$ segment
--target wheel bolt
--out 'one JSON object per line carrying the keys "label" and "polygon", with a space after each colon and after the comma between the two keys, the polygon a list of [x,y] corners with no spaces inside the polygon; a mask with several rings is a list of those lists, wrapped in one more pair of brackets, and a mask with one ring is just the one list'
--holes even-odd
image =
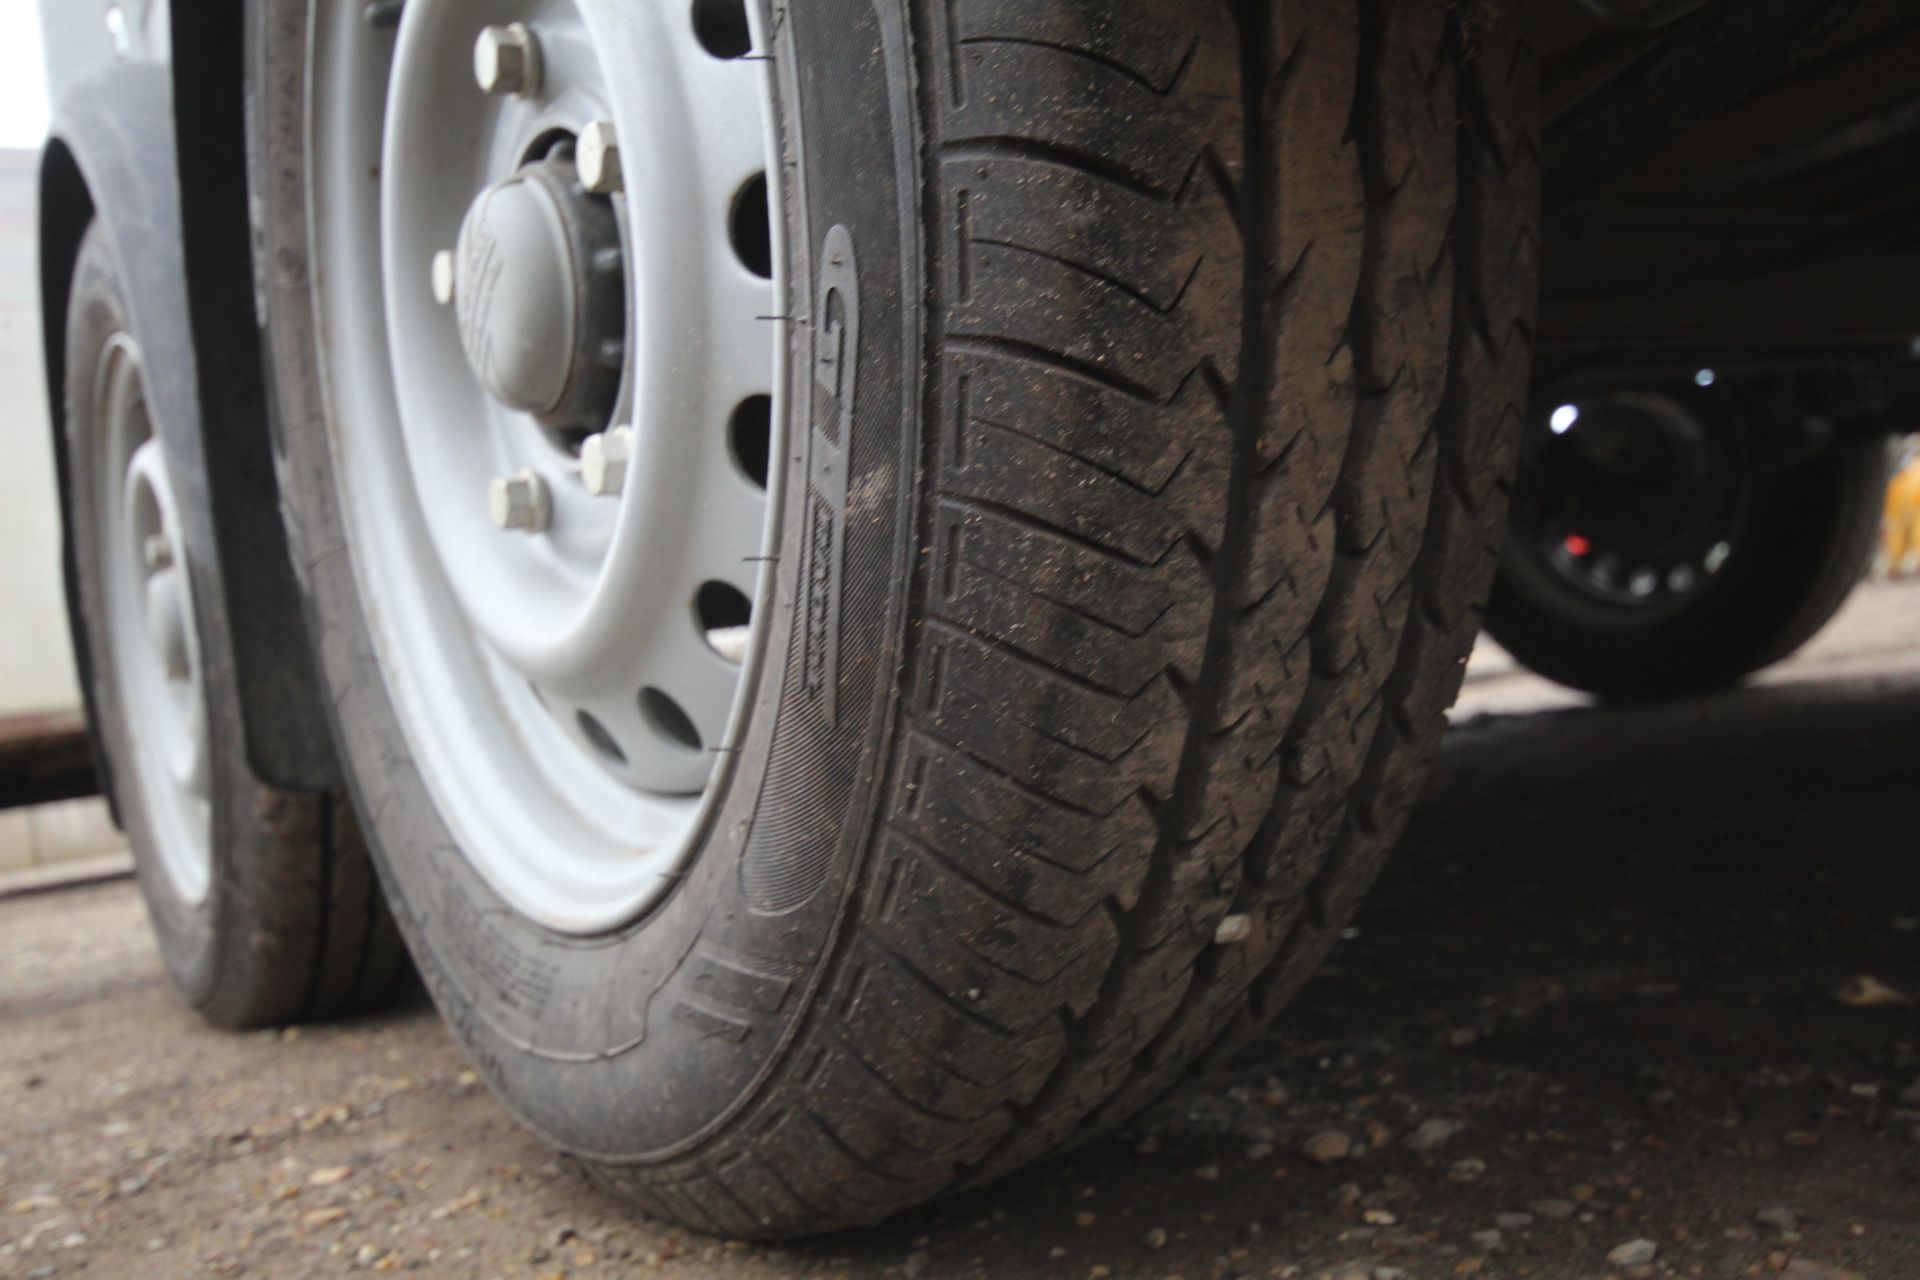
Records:
{"label": "wheel bolt", "polygon": [[546,531],[551,526],[552,514],[551,495],[545,479],[530,469],[525,469],[511,476],[496,478],[492,483],[489,496],[490,512],[494,523],[500,530],[538,533]]}
{"label": "wheel bolt", "polygon": [[476,82],[485,93],[496,95],[532,96],[539,92],[541,77],[541,52],[538,39],[526,24],[518,22],[502,26],[490,26],[482,30],[475,44],[474,63]]}
{"label": "wheel bolt", "polygon": [[592,194],[609,195],[621,190],[624,180],[619,149],[612,125],[604,121],[594,121],[580,131],[576,149],[576,163],[583,185]]}
{"label": "wheel bolt", "polygon": [[624,488],[633,454],[634,433],[631,427],[622,426],[590,437],[584,442],[581,452],[582,479],[589,493],[595,497],[617,496]]}
{"label": "wheel bolt", "polygon": [[174,563],[174,553],[170,539],[163,533],[156,533],[148,536],[143,543],[143,556],[148,570],[157,572],[171,568]]}
{"label": "wheel bolt", "polygon": [[435,254],[431,266],[431,278],[434,295],[440,305],[447,306],[453,302],[455,293],[455,261],[453,253],[448,250],[442,250]]}

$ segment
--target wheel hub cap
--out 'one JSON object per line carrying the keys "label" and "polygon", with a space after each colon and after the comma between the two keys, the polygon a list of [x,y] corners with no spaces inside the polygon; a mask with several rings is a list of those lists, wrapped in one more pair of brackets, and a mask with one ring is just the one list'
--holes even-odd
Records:
{"label": "wheel hub cap", "polygon": [[169,569],[152,576],[147,585],[147,619],[150,640],[168,681],[185,681],[191,674],[184,593],[178,569]]}
{"label": "wheel hub cap", "polygon": [[108,524],[105,572],[115,679],[133,734],[136,782],[159,864],[183,900],[196,903],[206,898],[211,878],[211,773],[199,642],[194,621],[193,596],[176,501],[163,449],[148,418],[139,353],[130,336],[116,337],[103,362],[97,412],[109,461],[99,475]]}
{"label": "wheel hub cap", "polygon": [[614,408],[624,356],[624,273],[618,226],[608,200],[587,194],[568,152],[525,166],[509,178],[481,191],[468,210],[459,234],[454,288],[458,331],[472,374],[500,405],[531,415],[550,428],[592,430],[604,424]]}

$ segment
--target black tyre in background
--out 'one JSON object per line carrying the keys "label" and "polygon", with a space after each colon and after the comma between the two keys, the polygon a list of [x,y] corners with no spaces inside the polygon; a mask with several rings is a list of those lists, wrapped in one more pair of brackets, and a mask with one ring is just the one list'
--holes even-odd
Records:
{"label": "black tyre in background", "polygon": [[1777,388],[1702,374],[1697,381],[1543,399],[1530,418],[1503,556],[1486,628],[1521,664],[1563,685],[1612,699],[1676,697],[1726,687],[1794,653],[1830,621],[1868,570],[1880,527],[1890,463],[1885,439],[1869,432],[1835,433],[1811,410]]}
{"label": "black tyre in background", "polygon": [[204,606],[213,597],[179,534],[177,459],[165,460],[143,393],[138,336],[131,332],[119,271],[107,238],[96,224],[78,255],[68,316],[65,401],[70,558],[93,667],[94,733],[113,782],[116,811],[135,855],[138,876],[165,962],[182,992],[208,1021],[232,1029],[282,1023],[349,1011],[386,995],[406,962],[350,807],[341,797],[288,793],[259,783],[245,760],[231,650],[223,622]]}

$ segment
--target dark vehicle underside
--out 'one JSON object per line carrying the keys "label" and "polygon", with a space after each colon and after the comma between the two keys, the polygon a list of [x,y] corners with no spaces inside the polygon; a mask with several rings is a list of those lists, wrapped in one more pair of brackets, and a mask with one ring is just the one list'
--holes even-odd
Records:
{"label": "dark vehicle underside", "polygon": [[1633,11],[1635,6],[1574,3],[1540,5],[1546,61],[1549,248],[1541,329],[1543,371],[1549,375],[1627,353],[1645,363],[1758,362],[1767,368],[1822,356],[1904,361],[1920,324],[1916,271],[1920,266],[1920,101],[1909,73],[1920,53],[1920,14],[1901,0],[1750,0],[1741,4],[1637,5],[1656,15],[1677,7],[1694,11],[1658,32],[1643,31],[1630,16],[1598,32],[1582,11]]}

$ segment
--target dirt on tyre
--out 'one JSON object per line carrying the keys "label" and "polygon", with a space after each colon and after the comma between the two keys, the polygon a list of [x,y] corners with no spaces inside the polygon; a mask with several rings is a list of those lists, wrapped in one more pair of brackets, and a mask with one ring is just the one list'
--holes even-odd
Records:
{"label": "dirt on tyre", "polygon": [[495,1091],[526,1121],[645,1209],[712,1233],[778,1238],[863,1223],[1000,1175],[1116,1126],[1289,997],[1334,937],[1400,831],[1456,690],[1493,567],[1529,368],[1539,179],[1531,52],[1504,4],[977,0],[870,6],[409,3],[395,29],[367,28],[357,4],[269,0],[251,31],[254,195],[290,522],[349,772],[403,930],[438,1002]]}
{"label": "dirt on tyre", "polygon": [[129,321],[120,271],[108,238],[97,223],[83,241],[76,263],[66,331],[64,407],[69,563],[89,653],[94,731],[163,957],[181,991],[211,1023],[234,1028],[278,1024],[359,1009],[387,994],[406,961],[350,807],[342,797],[291,793],[261,784],[246,762],[232,650],[205,568],[191,555],[175,479],[192,462],[169,456],[145,398],[139,339]]}

